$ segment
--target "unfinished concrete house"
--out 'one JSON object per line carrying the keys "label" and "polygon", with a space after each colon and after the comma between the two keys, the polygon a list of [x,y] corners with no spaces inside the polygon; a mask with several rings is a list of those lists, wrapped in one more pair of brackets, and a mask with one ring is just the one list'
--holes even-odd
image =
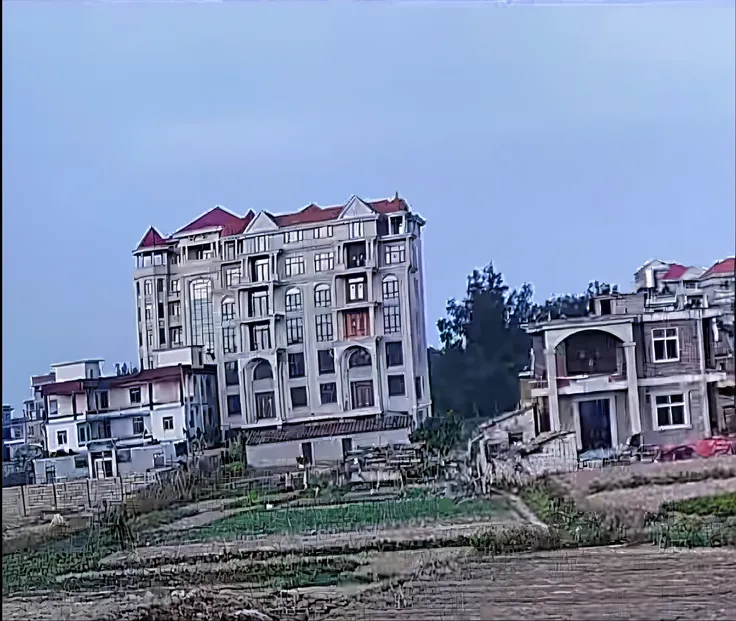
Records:
{"label": "unfinished concrete house", "polygon": [[533,338],[531,396],[536,405],[541,429],[574,431],[578,450],[582,452],[615,448],[626,443],[630,436],[640,433],[644,443],[660,445],[684,443],[726,432],[732,423],[728,418],[728,398],[721,391],[732,380],[733,356],[729,357],[727,341],[717,325],[723,314],[723,308],[689,304],[682,300],[664,309],[650,303],[657,295],[656,290],[644,290],[634,294],[612,294],[593,298],[589,316],[539,322],[526,328]]}

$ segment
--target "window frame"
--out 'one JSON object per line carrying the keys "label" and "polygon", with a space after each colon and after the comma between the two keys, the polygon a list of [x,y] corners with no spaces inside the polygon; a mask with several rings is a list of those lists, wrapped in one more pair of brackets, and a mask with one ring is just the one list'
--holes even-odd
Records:
{"label": "window frame", "polygon": [[324,225],[326,226],[317,227],[313,229],[313,235],[314,239],[318,239],[329,238],[333,237],[334,230],[332,225]]}
{"label": "window frame", "polygon": [[[662,363],[680,362],[680,352],[679,327],[664,327],[662,328],[651,328],[652,354],[652,361],[657,364]],[[676,353],[676,357],[670,357],[668,351],[668,342],[675,342]],[[663,343],[664,358],[657,358],[657,343]],[[656,334],[661,332],[661,337]]]}
{"label": "window frame", "polygon": [[[389,397],[398,396],[406,396],[406,383],[405,379],[404,374],[391,374],[387,376],[387,391]],[[392,382],[400,382],[400,391],[392,391]]]}
{"label": "window frame", "polygon": [[303,233],[304,233],[303,229],[299,229],[301,230],[296,230],[284,232],[284,244],[298,243],[303,241]]}
{"label": "window frame", "polygon": [[[133,417],[132,421],[133,435],[141,435],[145,434],[146,429],[145,428],[145,422],[143,416],[137,416]],[[136,422],[140,422],[140,426],[142,427],[142,431],[136,431]]]}
{"label": "window frame", "polygon": [[[240,394],[235,393],[226,396],[226,406],[227,416],[230,417],[243,416],[242,402],[240,398]],[[231,404],[234,404],[237,403],[237,409],[231,408]]]}
{"label": "window frame", "polygon": [[319,252],[314,254],[314,260],[315,272],[321,272],[330,271],[334,270],[334,252],[328,251],[330,252]]}
{"label": "window frame", "polygon": [[[404,366],[404,360],[403,341],[387,341],[386,344],[386,367],[389,368],[400,367]],[[399,361],[392,364],[391,355],[391,350],[396,349],[399,353]]]}
{"label": "window frame", "polygon": [[223,349],[224,353],[229,354],[238,353],[237,334],[237,330],[236,326],[223,326],[222,329]]}
{"label": "window frame", "polygon": [[[320,376],[325,375],[331,375],[336,373],[335,358],[333,349],[319,349],[317,358],[318,364],[318,373]],[[331,362],[331,365],[329,369],[322,364],[323,356],[328,357]],[[325,354],[321,353],[323,352],[328,352]]]}
{"label": "window frame", "polygon": [[305,261],[303,255],[291,255],[284,258],[284,272],[286,277],[293,277],[305,274]]}
{"label": "window frame", "polygon": [[[289,390],[289,394],[290,402],[292,409],[299,409],[308,408],[309,404],[308,391],[306,386],[292,386]],[[298,394],[303,394],[304,398],[303,403],[295,404],[294,397],[295,391],[298,391]]]}
{"label": "window frame", "polygon": [[388,275],[382,279],[382,298],[384,301],[400,299],[399,279],[394,275]]}
{"label": "window frame", "polygon": [[332,308],[331,286],[325,283],[320,283],[314,287],[314,306],[320,308]]}
{"label": "window frame", "polygon": [[57,445],[61,446],[69,444],[68,437],[68,430],[57,430],[56,435]]}
{"label": "window frame", "polygon": [[235,305],[235,301],[231,299],[224,299],[221,304],[221,321],[232,321],[236,318]]}
{"label": "window frame", "polygon": [[[142,403],[142,392],[141,387],[133,387],[129,389],[129,397],[130,403],[134,405],[138,405]],[[135,394],[137,394],[137,399],[133,399]]]}
{"label": "window frame", "polygon": [[224,273],[225,286],[228,288],[237,287],[242,281],[242,270],[240,265],[226,266],[223,271]]}
{"label": "window frame", "polygon": [[315,314],[315,333],[317,342],[330,342],[334,340],[334,326],[332,313]]}
{"label": "window frame", "polygon": [[[320,384],[320,405],[326,405],[335,404],[338,402],[337,389],[337,382],[325,382]],[[329,392],[333,398],[332,400],[325,400],[325,395]],[[331,387],[329,391],[326,388]]]}
{"label": "window frame", "polygon": [[395,265],[407,262],[406,261],[406,246],[404,242],[393,242],[386,245],[384,249],[384,261],[385,265]]}
{"label": "window frame", "polygon": [[288,375],[289,379],[294,379],[306,377],[306,364],[304,352],[292,352],[287,354],[287,359]]}
{"label": "window frame", "polygon": [[383,322],[384,334],[401,334],[402,327],[400,306],[396,305],[392,305],[383,307]]}
{"label": "window frame", "polygon": [[[226,361],[224,364],[224,382],[226,387],[239,386],[240,382],[238,365],[237,361]],[[230,381],[234,378],[235,380],[234,382]]]}
{"label": "window frame", "polygon": [[297,317],[287,318],[286,323],[287,345],[294,345],[304,343],[304,328],[303,317]]}
{"label": "window frame", "polygon": [[[688,392],[668,392],[659,392],[650,394],[652,408],[653,424],[653,429],[656,431],[664,430],[662,431],[692,428],[691,424],[688,400]],[[673,419],[673,406],[682,406],[682,415],[683,423],[672,423]],[[659,410],[667,408],[670,424],[666,425],[660,425],[659,420]],[[658,399],[667,399],[667,401],[662,403],[658,403]],[[673,398],[679,398],[679,401],[673,401]]]}
{"label": "window frame", "polygon": [[[348,278],[346,296],[348,303],[361,302],[367,301],[367,278],[364,276],[358,276],[354,277]],[[353,295],[354,292],[357,295]]]}
{"label": "window frame", "polygon": [[[275,394],[273,390],[268,391],[263,391],[254,393],[255,416],[257,421],[276,419],[275,398]],[[263,405],[267,403],[268,404],[270,411],[264,415]]]}
{"label": "window frame", "polygon": [[174,431],[174,416],[164,416],[162,419],[162,428],[164,432],[169,431]]}
{"label": "window frame", "polygon": [[303,309],[303,297],[301,289],[298,287],[292,287],[285,292],[285,312],[301,312]]}

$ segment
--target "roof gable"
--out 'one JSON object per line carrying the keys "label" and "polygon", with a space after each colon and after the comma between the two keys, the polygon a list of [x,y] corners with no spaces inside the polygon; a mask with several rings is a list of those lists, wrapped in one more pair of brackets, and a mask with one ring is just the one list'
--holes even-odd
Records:
{"label": "roof gable", "polygon": [[322,222],[333,220],[338,217],[343,208],[342,206],[321,208],[317,205],[312,203],[298,212],[291,214],[287,214],[272,216],[275,223],[280,227],[295,226],[303,224],[316,224]]}
{"label": "roof gable", "polygon": [[167,244],[167,240],[163,238],[159,232],[153,227],[149,227],[148,230],[140,241],[136,248],[136,251],[145,248],[151,248],[157,246],[162,246]]}
{"label": "roof gable", "polygon": [[249,233],[272,232],[278,230],[278,226],[271,215],[263,211],[257,214],[246,228],[245,232]]}
{"label": "roof gable", "polygon": [[339,220],[345,219],[375,215],[376,211],[367,203],[363,201],[354,194],[348,201],[340,213],[338,217]]}

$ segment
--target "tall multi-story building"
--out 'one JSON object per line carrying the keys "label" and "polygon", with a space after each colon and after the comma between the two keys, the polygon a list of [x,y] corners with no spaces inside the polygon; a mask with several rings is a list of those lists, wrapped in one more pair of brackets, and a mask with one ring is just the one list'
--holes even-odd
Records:
{"label": "tall multi-story building", "polygon": [[425,223],[398,195],[390,199],[368,200],[353,197],[344,205],[323,208],[312,204],[293,214],[248,213],[242,218],[218,206],[166,237],[150,227],[134,252],[136,267],[134,275],[139,353],[144,368],[155,364],[154,350],[187,345],[202,345],[208,362],[217,363],[223,431],[249,429],[246,441],[250,463],[267,465],[290,464],[300,457],[313,462],[334,460],[354,445],[407,442],[409,431],[431,413],[424,311],[424,288],[422,264],[422,229]]}
{"label": "tall multi-story building", "polygon": [[3,404],[2,409],[3,418],[2,423],[2,429],[3,433],[2,438],[3,462],[12,460],[18,447],[27,443],[27,438],[28,432],[27,425],[27,421],[21,412],[17,414],[13,405]]}

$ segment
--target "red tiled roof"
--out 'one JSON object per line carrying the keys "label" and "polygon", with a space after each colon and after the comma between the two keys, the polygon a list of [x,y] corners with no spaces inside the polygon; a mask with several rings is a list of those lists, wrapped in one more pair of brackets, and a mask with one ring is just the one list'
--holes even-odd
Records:
{"label": "red tiled roof", "polygon": [[662,276],[662,280],[678,280],[688,269],[689,267],[678,264],[672,264],[667,272]]}
{"label": "red tiled roof", "polygon": [[[219,206],[214,208],[177,231],[176,234],[191,232],[207,228],[222,227],[221,236],[230,236],[242,234],[256,215],[251,210],[242,218],[225,210]],[[336,219],[343,210],[344,206],[321,207],[315,204],[311,204],[297,212],[289,214],[275,215],[265,212],[274,222],[278,227],[285,227],[304,224],[315,224]],[[407,203],[397,196],[393,198],[365,202],[379,214],[386,214],[409,210]],[[137,249],[170,243],[169,239],[164,239],[152,226],[139,245]]]}
{"label": "red tiled roof", "polygon": [[238,230],[242,232],[247,224],[244,227],[243,222],[252,218],[252,212],[249,212],[246,216],[242,218],[225,210],[221,207],[217,206],[207,212],[182,228],[177,230],[176,234],[191,232],[207,228],[219,227],[230,230]]}
{"label": "red tiled roof", "polygon": [[150,227],[140,242],[136,250],[143,248],[165,245],[167,244],[167,240],[163,238],[160,234],[154,227]]}
{"label": "red tiled roof", "polygon": [[733,275],[736,271],[736,258],[730,257],[716,263],[707,270],[700,278],[703,279],[719,275]]}
{"label": "red tiled roof", "polygon": [[32,376],[31,379],[31,386],[34,388],[42,386],[51,383],[55,381],[55,374],[56,373],[52,372],[44,375]]}

